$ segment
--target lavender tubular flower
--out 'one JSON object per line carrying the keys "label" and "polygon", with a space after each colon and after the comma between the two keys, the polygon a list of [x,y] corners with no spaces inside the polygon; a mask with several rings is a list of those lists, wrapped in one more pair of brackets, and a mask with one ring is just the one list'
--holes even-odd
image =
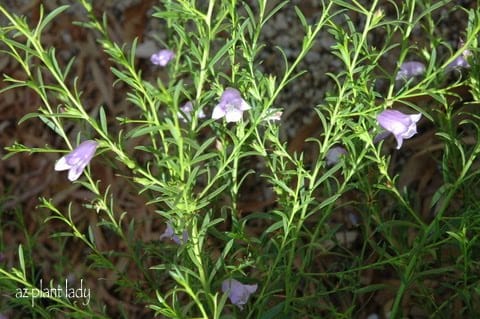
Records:
{"label": "lavender tubular flower", "polygon": [[[192,102],[188,101],[181,107],[180,108],[181,112],[178,113],[178,117],[184,122],[186,122],[189,120],[191,120],[191,113],[194,111]],[[198,112],[197,116],[199,119],[207,117],[201,108]]]}
{"label": "lavender tubular flower", "polygon": [[407,61],[409,62],[405,62],[401,65],[399,70],[396,76],[395,80],[402,80],[400,79],[406,80],[410,79],[410,78],[424,74],[426,69],[424,64],[420,62],[414,61]]}
{"label": "lavender tubular flower", "polygon": [[93,157],[95,153],[98,143],[92,140],[88,140],[83,142],[68,154],[59,159],[56,163],[54,168],[56,172],[57,171],[69,170],[68,174],[68,178],[70,181],[74,181],[78,179],[83,172],[85,168],[89,163]]}
{"label": "lavender tubular flower", "polygon": [[155,53],[151,56],[150,60],[154,65],[158,65],[163,67],[167,65],[175,56],[174,52],[170,50],[164,49],[156,53]]}
{"label": "lavender tubular flower", "polygon": [[242,98],[239,91],[233,88],[226,88],[221,97],[219,104],[215,106],[212,115],[212,119],[216,120],[220,118],[225,117],[227,122],[236,122],[240,121],[245,110],[251,109],[250,105]]}
{"label": "lavender tubular flower", "polygon": [[466,69],[470,68],[470,65],[467,60],[465,55],[461,55],[455,59],[447,65],[446,70],[447,72],[456,69],[460,69],[464,68]]}
{"label": "lavender tubular flower", "polygon": [[[461,54],[460,56],[459,56],[447,65],[445,71],[448,72],[454,70],[459,70],[463,68],[467,69],[471,67],[467,60],[468,56],[472,56],[472,52],[468,49],[464,49]],[[460,49],[465,47],[465,43],[464,43],[463,39],[460,39],[458,44],[458,48]]]}
{"label": "lavender tubular flower", "polygon": [[333,147],[329,150],[328,151],[326,155],[326,164],[327,166],[331,166],[337,164],[340,160],[341,156],[343,156],[347,154],[347,152],[345,149],[345,148],[338,146],[334,147]]}
{"label": "lavender tubular flower", "polygon": [[167,227],[164,232],[160,237],[160,241],[161,240],[165,238],[169,239],[173,241],[178,245],[180,245],[187,242],[189,237],[188,234],[188,233],[185,229],[182,234],[182,239],[181,239],[176,235],[171,223],[167,222]]}
{"label": "lavender tubular flower", "polygon": [[227,293],[232,304],[237,305],[243,311],[243,307],[247,302],[249,297],[257,290],[258,286],[257,284],[253,285],[247,285],[240,282],[234,279],[227,279],[222,282],[222,292]]}
{"label": "lavender tubular flower", "polygon": [[400,149],[402,145],[404,139],[408,139],[417,133],[416,123],[421,119],[421,114],[414,114],[408,115],[396,110],[386,110],[377,115],[377,120],[380,126],[394,135],[397,142],[397,149]]}

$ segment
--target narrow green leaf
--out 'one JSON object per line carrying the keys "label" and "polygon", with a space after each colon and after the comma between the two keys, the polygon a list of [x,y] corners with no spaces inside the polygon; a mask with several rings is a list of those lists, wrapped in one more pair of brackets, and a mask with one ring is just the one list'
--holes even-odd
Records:
{"label": "narrow green leaf", "polygon": [[43,32],[43,29],[57,16],[69,8],[69,5],[64,5],[55,9],[48,14],[40,23],[37,27],[35,32],[36,34],[37,35]]}
{"label": "narrow green leaf", "polygon": [[20,244],[18,248],[18,252],[20,267],[22,272],[23,278],[24,279],[26,279],[26,271],[24,257],[23,248],[21,244]]}
{"label": "narrow green leaf", "polygon": [[108,128],[106,116],[105,111],[103,106],[101,106],[99,111],[100,119],[100,124],[102,129],[104,133],[108,134]]}

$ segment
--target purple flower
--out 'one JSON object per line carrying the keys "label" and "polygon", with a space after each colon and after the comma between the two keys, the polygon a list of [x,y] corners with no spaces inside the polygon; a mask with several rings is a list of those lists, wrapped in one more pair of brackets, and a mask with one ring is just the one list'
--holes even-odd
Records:
{"label": "purple flower", "polygon": [[167,49],[163,49],[158,52],[153,54],[150,58],[150,60],[154,65],[165,66],[175,57],[175,55],[173,51]]}
{"label": "purple flower", "polygon": [[401,147],[404,139],[410,138],[417,133],[416,126],[417,122],[421,119],[421,114],[404,114],[399,111],[395,110],[386,110],[377,115],[377,120],[380,126],[386,130],[390,132],[395,136],[397,143],[397,150]]}
{"label": "purple flower", "polygon": [[283,112],[281,111],[275,111],[267,115],[267,118],[266,116],[265,121],[280,121],[283,114]]}
{"label": "purple flower", "polygon": [[179,238],[175,233],[175,231],[172,226],[170,222],[167,222],[167,227],[164,232],[160,237],[160,241],[161,240],[165,238],[169,239],[173,241],[177,244],[180,245],[187,242],[189,237],[188,234],[188,233],[185,229],[182,234],[182,239]]}
{"label": "purple flower", "polygon": [[212,115],[212,119],[216,120],[220,118],[225,117],[227,122],[237,122],[241,120],[244,111],[252,108],[242,98],[239,91],[233,88],[228,88],[224,90],[220,100],[219,104],[215,106]]}
{"label": "purple flower", "polygon": [[414,61],[408,61],[410,62],[405,62],[401,65],[399,70],[396,76],[395,80],[407,80],[413,77],[421,75],[425,72],[426,69],[424,64],[420,62]]}
{"label": "purple flower", "polygon": [[447,65],[446,70],[448,71],[456,69],[466,68],[470,68],[470,66],[468,62],[465,57],[461,55],[455,59]]}
{"label": "purple flower", "polygon": [[[468,49],[464,49],[461,54],[461,55],[448,64],[446,68],[446,72],[456,69],[458,70],[462,68],[470,68],[470,65],[467,60],[468,56],[472,56],[472,52]],[[464,48],[465,46],[464,40],[460,38],[459,40],[458,47],[460,49]]]}
{"label": "purple flower", "polygon": [[[193,111],[193,106],[192,102],[188,101],[181,107],[180,108],[181,112],[178,113],[179,118],[184,122],[186,122],[189,120],[191,120],[191,114],[194,110]],[[198,118],[205,118],[206,116],[202,109],[201,108],[198,112]]]}
{"label": "purple flower", "polygon": [[240,282],[234,279],[227,279],[222,282],[222,292],[227,293],[230,299],[231,303],[238,306],[242,310],[244,305],[247,303],[249,297],[257,290],[258,286],[257,284],[253,285],[247,285]]}
{"label": "purple flower", "polygon": [[337,164],[340,160],[341,156],[343,156],[347,154],[347,152],[344,147],[337,146],[330,149],[329,149],[326,155],[326,165],[329,166]]}
{"label": "purple flower", "polygon": [[447,65],[446,70],[447,72],[452,70],[457,69],[457,70],[463,68],[470,68],[470,65],[467,60],[467,57],[471,55],[472,54],[470,50],[464,50],[460,56],[459,56]]}
{"label": "purple flower", "polygon": [[83,142],[68,154],[59,159],[56,163],[54,168],[56,172],[57,171],[69,170],[68,174],[68,178],[71,182],[77,180],[82,173],[93,157],[95,153],[98,143],[92,140],[88,140]]}

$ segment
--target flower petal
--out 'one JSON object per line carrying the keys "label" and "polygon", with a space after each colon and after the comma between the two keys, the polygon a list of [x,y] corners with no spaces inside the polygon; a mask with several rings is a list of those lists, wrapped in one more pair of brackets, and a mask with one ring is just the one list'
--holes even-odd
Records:
{"label": "flower petal", "polygon": [[449,71],[456,69],[458,70],[459,69],[466,68],[464,69],[470,68],[470,65],[464,56],[459,56],[447,65],[446,70]]}
{"label": "flower petal", "polygon": [[245,100],[241,99],[240,99],[241,101],[236,105],[239,105],[239,109],[243,111],[245,111],[251,109],[251,107]]}
{"label": "flower petal", "polygon": [[239,91],[231,87],[225,89],[221,96],[219,104],[213,109],[212,119],[218,119],[225,116],[227,122],[237,122],[241,120],[243,113],[243,111],[251,109],[251,106],[244,100],[243,100]]}
{"label": "flower petal", "polygon": [[193,111],[193,105],[191,101],[186,102],[181,108],[180,106],[180,110],[184,113],[189,113]]}
{"label": "flower petal", "polygon": [[410,138],[417,133],[416,124],[421,118],[421,113],[417,114],[404,114],[396,110],[386,110],[377,115],[377,120],[380,126],[381,126],[386,130],[394,134],[395,138],[397,141],[397,150],[401,147],[403,143],[403,139],[407,139]]}
{"label": "flower petal", "polygon": [[243,111],[235,108],[231,108],[225,115],[227,123],[228,122],[237,122],[241,120],[242,119]]}
{"label": "flower petal", "polygon": [[198,111],[198,115],[197,115],[199,119],[205,118],[206,116],[206,115],[203,110],[204,109],[199,109]]}
{"label": "flower petal", "polygon": [[166,66],[169,62],[171,60],[175,57],[175,55],[173,51],[165,49],[163,49],[158,52],[153,54],[150,59],[153,65]]}
{"label": "flower petal", "polygon": [[71,168],[70,169],[68,173],[68,179],[73,182],[77,180],[83,172],[86,166],[87,165],[78,165]]}
{"label": "flower petal", "polygon": [[402,80],[407,80],[413,77],[421,75],[424,73],[426,69],[424,64],[420,62],[416,61],[407,61],[402,64],[397,74],[395,79],[397,80],[404,79]]}
{"label": "flower petal", "polygon": [[400,149],[403,143],[403,137],[400,135],[394,135],[395,138],[397,142],[397,146],[396,148],[397,150]]}
{"label": "flower petal", "polygon": [[220,99],[220,103],[226,103],[224,104],[232,103],[233,100],[241,99],[241,95],[239,91],[236,89],[229,87],[225,89]]}
{"label": "flower petal", "polygon": [[411,137],[417,133],[416,124],[414,123],[412,123],[408,128],[406,131],[401,134],[402,138],[407,139],[411,138]]}
{"label": "flower petal", "polygon": [[236,305],[241,309],[243,309],[243,305],[247,304],[248,299],[258,288],[258,284],[250,285],[246,285],[234,279],[227,279],[222,282],[222,290],[224,293],[228,293],[231,302]]}
{"label": "flower petal", "polygon": [[171,239],[174,234],[174,230],[170,222],[169,223],[168,221],[167,226],[163,234],[162,233],[159,239],[161,240],[165,238],[167,238]]}
{"label": "flower petal", "polygon": [[178,245],[181,245],[187,242],[189,237],[188,235],[188,231],[184,230],[182,233],[182,238],[181,238],[177,235],[176,234],[174,229],[171,223],[167,221],[167,226],[164,232],[160,237],[159,239],[161,240],[165,238],[171,240]]}
{"label": "flower petal", "polygon": [[70,169],[73,166],[69,164],[68,164],[66,160],[66,156],[62,156],[55,164],[54,169],[56,171],[61,171]]}
{"label": "flower petal", "polygon": [[416,114],[413,114],[409,115],[409,116],[412,122],[413,121],[415,123],[417,123],[421,118],[422,114],[420,113]]}
{"label": "flower petal", "polygon": [[328,150],[328,151],[326,155],[326,164],[327,166],[331,166],[336,164],[339,162],[341,157],[347,154],[347,152],[344,147],[336,146]]}
{"label": "flower petal", "polygon": [[212,119],[216,120],[221,118],[225,116],[226,115],[226,111],[224,106],[221,102],[220,104],[216,105],[213,111],[212,115]]}
{"label": "flower petal", "polygon": [[82,173],[85,168],[89,163],[95,154],[98,143],[92,140],[86,140],[79,145],[68,154],[59,159],[55,165],[55,169],[56,171],[69,169],[68,175],[68,179],[75,182]]}

